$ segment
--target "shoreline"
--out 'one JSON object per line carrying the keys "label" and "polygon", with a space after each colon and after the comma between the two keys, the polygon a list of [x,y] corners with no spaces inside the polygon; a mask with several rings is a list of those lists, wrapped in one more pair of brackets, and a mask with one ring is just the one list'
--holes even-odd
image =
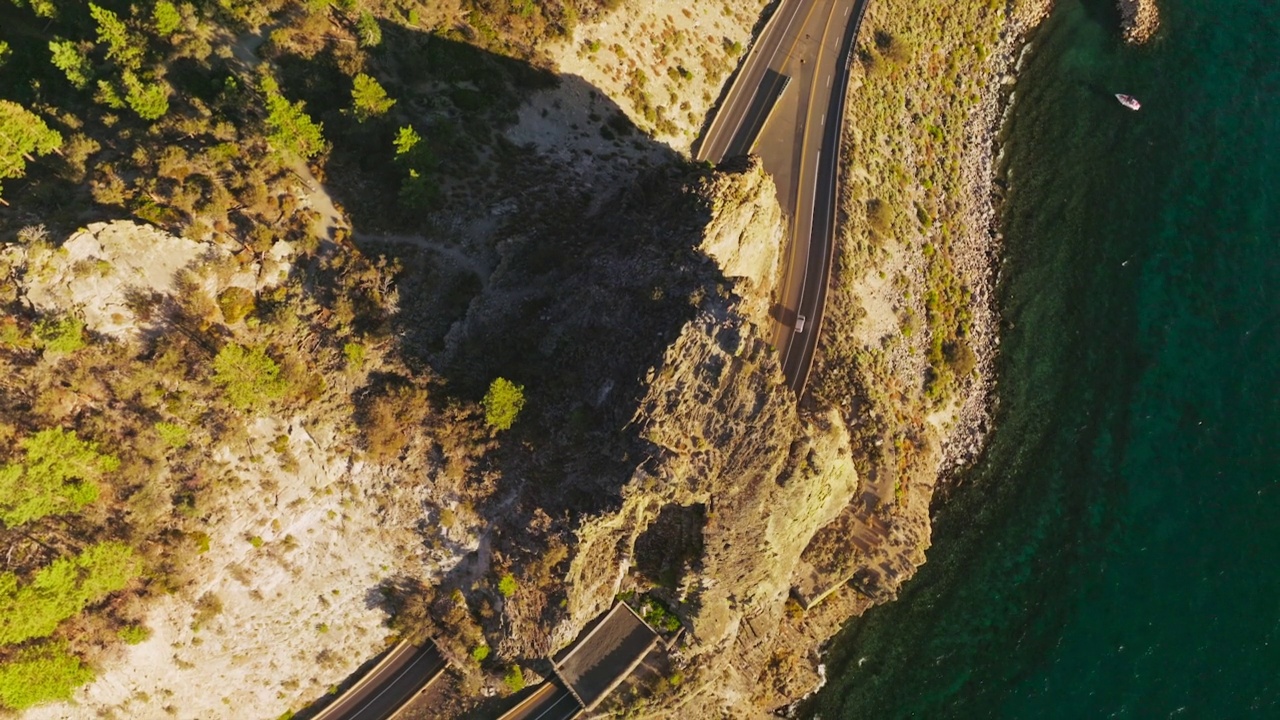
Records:
{"label": "shoreline", "polygon": [[1019,71],[1026,53],[1033,47],[1031,36],[1052,11],[1052,0],[1038,0],[1027,5],[1021,15],[1013,15],[1002,30],[987,83],[976,107],[965,122],[966,135],[971,138],[962,156],[963,205],[969,231],[956,246],[955,259],[973,294],[971,309],[973,313],[970,337],[977,360],[976,377],[965,391],[954,429],[943,438],[937,481],[932,506],[945,502],[960,473],[973,464],[983,452],[993,428],[994,409],[998,406],[996,364],[1000,346],[999,327],[1001,315],[996,295],[1003,244],[999,213],[1000,135],[1013,104]]}

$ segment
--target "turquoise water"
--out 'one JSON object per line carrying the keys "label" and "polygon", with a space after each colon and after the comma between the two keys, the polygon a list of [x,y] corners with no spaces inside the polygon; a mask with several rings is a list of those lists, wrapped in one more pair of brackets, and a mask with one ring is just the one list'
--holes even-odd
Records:
{"label": "turquoise water", "polygon": [[[832,644],[830,683],[812,708],[826,718],[1280,718],[1280,254],[1280,4],[1269,0],[1162,0],[1166,27],[1158,44],[1138,51],[1118,44],[1110,1],[1063,0],[1039,34],[1020,83],[1008,135],[1009,201],[1005,208],[1006,258],[1000,295],[1005,317],[998,424],[986,455],[940,512],[928,563],[894,603],[868,613]],[[1145,105],[1138,114],[1122,109],[1109,95],[1118,91],[1137,95]]]}

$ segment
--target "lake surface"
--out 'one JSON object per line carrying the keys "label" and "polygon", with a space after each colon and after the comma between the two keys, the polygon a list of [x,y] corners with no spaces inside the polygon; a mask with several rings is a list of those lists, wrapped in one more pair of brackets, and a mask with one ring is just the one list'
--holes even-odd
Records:
{"label": "lake surface", "polygon": [[[1038,34],[1019,82],[1006,145],[1010,195],[1004,210],[1005,252],[1001,298],[1004,319],[997,425],[987,452],[939,514],[929,561],[896,602],[867,613],[832,644],[828,685],[811,708],[825,718],[1280,718],[1280,176],[1280,4],[1270,0],[1162,0],[1163,31],[1152,47],[1124,48],[1110,0],[1063,0]],[[1115,103],[1111,92],[1133,93],[1145,106],[1135,114]]]}

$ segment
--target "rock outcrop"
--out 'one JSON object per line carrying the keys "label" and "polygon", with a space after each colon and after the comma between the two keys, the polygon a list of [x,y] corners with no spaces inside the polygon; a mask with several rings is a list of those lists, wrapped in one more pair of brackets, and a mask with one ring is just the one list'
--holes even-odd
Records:
{"label": "rock outcrop", "polygon": [[696,551],[690,553],[669,586],[651,589],[681,615],[689,631],[677,651],[699,690],[682,694],[685,709],[698,705],[692,716],[748,717],[762,711],[749,700],[778,643],[778,634],[801,555],[816,533],[848,506],[858,486],[844,427],[836,417],[802,418],[769,342],[767,304],[777,270],[783,222],[771,181],[756,164],[742,173],[716,174],[701,187],[713,210],[700,246],[734,282],[734,291],[708,295],[646,380],[646,392],[633,419],[646,456],[623,489],[621,507],[582,522],[568,578],[568,618],[557,631],[557,645],[568,643],[580,628],[609,607],[617,594],[636,587],[632,572],[646,564],[645,554],[679,525],[694,525]]}
{"label": "rock outcrop", "polygon": [[1142,44],[1147,42],[1155,35],[1160,23],[1158,7],[1155,0],[1117,0],[1118,7],[1121,15],[1121,27],[1125,41],[1130,44]]}

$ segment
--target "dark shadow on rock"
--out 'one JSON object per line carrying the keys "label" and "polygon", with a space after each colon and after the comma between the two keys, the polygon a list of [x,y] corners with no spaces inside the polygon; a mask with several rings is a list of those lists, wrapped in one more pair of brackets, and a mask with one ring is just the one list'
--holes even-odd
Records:
{"label": "dark shadow on rock", "polygon": [[[376,247],[404,264],[397,281],[399,308],[386,330],[422,370],[442,379],[445,398],[477,403],[496,377],[523,385],[527,403],[514,427],[504,432],[477,472],[497,479],[495,491],[475,504],[488,536],[481,549],[521,569],[537,565],[553,537],[569,546],[581,518],[617,509],[622,489],[650,451],[630,423],[648,386],[646,375],[660,368],[666,351],[709,295],[731,293],[733,284],[698,247],[712,210],[696,190],[709,171],[650,139],[629,123],[619,107],[580,77],[560,76],[450,40],[385,26],[383,49],[364,71],[382,81],[397,103],[384,117],[358,122],[333,97],[350,95],[350,81],[334,56],[276,57],[287,97],[308,102],[332,143],[325,187],[349,214],[358,233],[413,234],[478,259],[489,275],[478,279],[470,268],[444,263],[410,243],[382,243]],[[511,143],[505,135],[528,92],[558,86],[569,97],[589,99],[590,109],[549,106],[541,120],[568,125],[577,149],[543,153]],[[407,124],[420,134],[430,155],[416,159],[431,176],[432,191],[421,209],[407,210],[399,196],[409,168],[394,157],[394,137]],[[481,582],[493,574],[488,556],[455,566],[440,585],[503,602]],[[550,628],[562,615],[563,586],[550,582],[541,624]],[[601,163],[617,187],[591,187]],[[552,577],[564,577],[567,558],[544,570]],[[455,228],[457,217],[482,227]],[[730,161],[723,168],[746,168],[748,163]]]}

